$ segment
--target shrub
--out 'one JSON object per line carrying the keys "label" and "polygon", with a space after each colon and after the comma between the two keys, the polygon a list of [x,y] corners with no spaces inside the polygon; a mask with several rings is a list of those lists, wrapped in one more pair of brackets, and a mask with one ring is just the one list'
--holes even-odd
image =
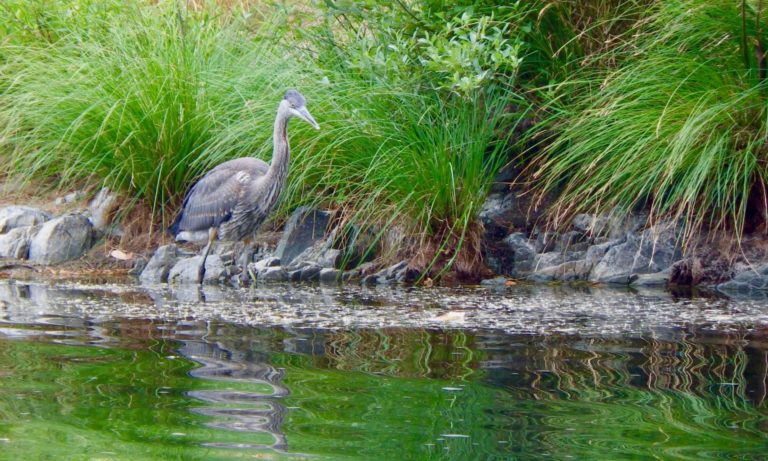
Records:
{"label": "shrub", "polygon": [[582,211],[605,212],[649,205],[652,219],[670,218],[683,220],[689,237],[705,226],[742,230],[749,212],[765,210],[765,201],[754,202],[750,196],[764,196],[766,123],[765,83],[750,44],[764,42],[765,19],[744,2],[741,10],[736,3],[698,0],[676,0],[663,3],[620,58],[622,63],[616,70],[605,69],[585,84],[566,86],[572,106],[561,106],[555,129],[556,137],[537,158],[535,175],[542,190],[562,190],[557,202],[556,217],[563,218]]}

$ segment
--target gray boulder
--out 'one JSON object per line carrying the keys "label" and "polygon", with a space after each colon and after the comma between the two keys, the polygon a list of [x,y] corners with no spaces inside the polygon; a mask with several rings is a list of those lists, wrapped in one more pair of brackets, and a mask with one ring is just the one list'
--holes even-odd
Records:
{"label": "gray boulder", "polygon": [[193,254],[179,248],[174,244],[160,246],[153,255],[142,271],[140,277],[140,281],[147,284],[167,282],[171,268],[173,268],[179,259],[190,256]]}
{"label": "gray boulder", "polygon": [[340,272],[338,269],[330,268],[322,268],[318,275],[319,281],[323,283],[336,283],[339,279]]}
{"label": "gray boulder", "polygon": [[613,213],[595,215],[591,214],[579,214],[575,216],[571,222],[571,226],[580,233],[594,237],[597,236],[606,236],[612,239],[620,238],[629,233],[634,233],[639,231],[647,220],[647,216],[643,214],[628,214],[617,211]]}
{"label": "gray boulder", "polygon": [[46,212],[33,208],[25,206],[10,206],[0,209],[0,234],[8,232],[13,229],[21,227],[34,226],[45,222],[49,220],[51,216]]}
{"label": "gray boulder", "polygon": [[527,273],[531,271],[535,263],[536,253],[534,243],[527,238],[524,233],[518,232],[509,235],[495,245],[493,252],[488,251],[489,247],[486,248],[485,262],[487,266],[497,274],[512,276],[519,276]]}
{"label": "gray boulder", "polygon": [[547,267],[536,271],[528,276],[528,280],[537,282],[560,281],[579,281],[588,279],[592,266],[587,260],[581,259],[582,260],[567,261],[557,265]]}
{"label": "gray boulder", "polygon": [[301,207],[293,212],[286,225],[281,238],[278,244],[275,255],[281,260],[284,266],[288,266],[292,263],[294,259],[317,242],[324,239],[328,225],[332,216],[331,212],[313,209],[309,207]]}
{"label": "gray boulder", "polygon": [[[202,260],[202,256],[194,256],[178,260],[169,271],[168,276],[168,282],[181,284],[200,283],[199,272],[199,267]],[[212,254],[207,257],[204,272],[203,283],[216,283],[222,281],[228,275],[225,267],[219,255]]]}
{"label": "gray boulder", "polygon": [[681,251],[678,243],[676,227],[667,224],[655,226],[646,230],[641,235],[629,234],[625,242],[609,248],[599,263],[595,266],[590,275],[591,279],[599,282],[614,283],[629,283],[640,274],[647,274],[659,272],[668,268],[681,257]]}
{"label": "gray boulder", "polygon": [[32,240],[36,233],[40,230],[41,226],[28,226],[24,227],[18,227],[11,229],[8,233],[0,235],[0,258],[23,259],[27,259],[29,255],[29,248]]}
{"label": "gray boulder", "polygon": [[409,266],[407,261],[402,261],[392,265],[373,274],[363,277],[362,282],[363,284],[372,285],[376,284],[383,285],[397,283],[411,283],[418,279],[419,275],[419,272]]}
{"label": "gray boulder", "polygon": [[531,206],[531,200],[530,195],[518,194],[513,191],[502,191],[489,194],[482,206],[478,216],[484,226],[486,240],[501,240],[514,229],[529,229],[530,223],[535,222],[540,212]]}
{"label": "gray boulder", "polygon": [[86,217],[78,214],[71,214],[58,217],[44,223],[32,240],[29,249],[29,260],[42,264],[54,264],[77,258],[84,254],[92,245],[92,225]]}
{"label": "gray boulder", "polygon": [[258,274],[258,281],[263,282],[284,282],[289,280],[289,275],[283,268],[278,266],[279,267],[268,267]]}
{"label": "gray boulder", "polygon": [[764,264],[756,267],[752,267],[736,274],[732,280],[717,285],[717,289],[723,291],[743,292],[768,290],[768,264]]}
{"label": "gray boulder", "polygon": [[643,287],[661,287],[665,286],[669,283],[671,275],[671,268],[664,269],[666,270],[653,273],[637,274],[630,283],[632,286]]}

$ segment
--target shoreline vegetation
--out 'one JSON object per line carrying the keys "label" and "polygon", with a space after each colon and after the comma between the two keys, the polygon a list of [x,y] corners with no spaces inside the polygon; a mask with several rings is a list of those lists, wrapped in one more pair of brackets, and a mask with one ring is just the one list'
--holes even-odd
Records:
{"label": "shoreline vegetation", "polygon": [[[547,263],[556,268],[532,280],[594,280],[614,246],[642,254],[649,234],[653,243],[647,263],[676,283],[721,283],[745,268],[768,261],[762,244],[768,231],[768,123],[765,42],[768,22],[762,1],[653,0],[597,0],[506,2],[492,0],[304,1],[5,0],[0,7],[0,161],[7,166],[4,202],[77,190],[92,196],[104,186],[117,193],[106,230],[100,234],[105,249],[148,255],[159,245],[170,243],[164,231],[178,211],[185,192],[204,173],[225,160],[251,155],[269,161],[274,110],[286,88],[300,88],[323,130],[316,132],[296,124],[291,127],[292,156],[288,181],[279,208],[263,231],[278,230],[299,207],[333,211],[329,220],[342,271],[367,262],[380,269],[405,261],[419,283],[473,282],[499,274],[518,278],[551,251],[560,251],[561,258]],[[497,225],[487,218],[492,198],[517,215]],[[619,241],[609,234],[630,221],[636,236]],[[670,241],[664,266],[654,253],[660,240]]]}

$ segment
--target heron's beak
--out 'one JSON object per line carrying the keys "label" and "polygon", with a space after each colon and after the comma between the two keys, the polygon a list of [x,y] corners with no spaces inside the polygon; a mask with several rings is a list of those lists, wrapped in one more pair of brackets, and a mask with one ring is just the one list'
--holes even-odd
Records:
{"label": "heron's beak", "polygon": [[304,106],[295,110],[296,115],[311,125],[317,130],[320,129],[319,125],[314,119],[307,109]]}

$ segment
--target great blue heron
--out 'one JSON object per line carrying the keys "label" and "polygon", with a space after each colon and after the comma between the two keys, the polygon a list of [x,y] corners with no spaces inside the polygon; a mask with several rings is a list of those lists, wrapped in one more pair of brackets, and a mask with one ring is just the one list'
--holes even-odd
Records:
{"label": "great blue heron", "polygon": [[178,241],[207,241],[199,271],[199,281],[203,279],[205,264],[215,239],[237,241],[253,235],[275,207],[287,176],[290,153],[287,131],[288,120],[296,116],[319,130],[318,125],[305,106],[305,98],[297,90],[288,90],[278,107],[273,134],[273,155],[270,165],[257,158],[247,157],[227,161],[213,168],[190,189],[185,197],[181,211],[169,229]]}

